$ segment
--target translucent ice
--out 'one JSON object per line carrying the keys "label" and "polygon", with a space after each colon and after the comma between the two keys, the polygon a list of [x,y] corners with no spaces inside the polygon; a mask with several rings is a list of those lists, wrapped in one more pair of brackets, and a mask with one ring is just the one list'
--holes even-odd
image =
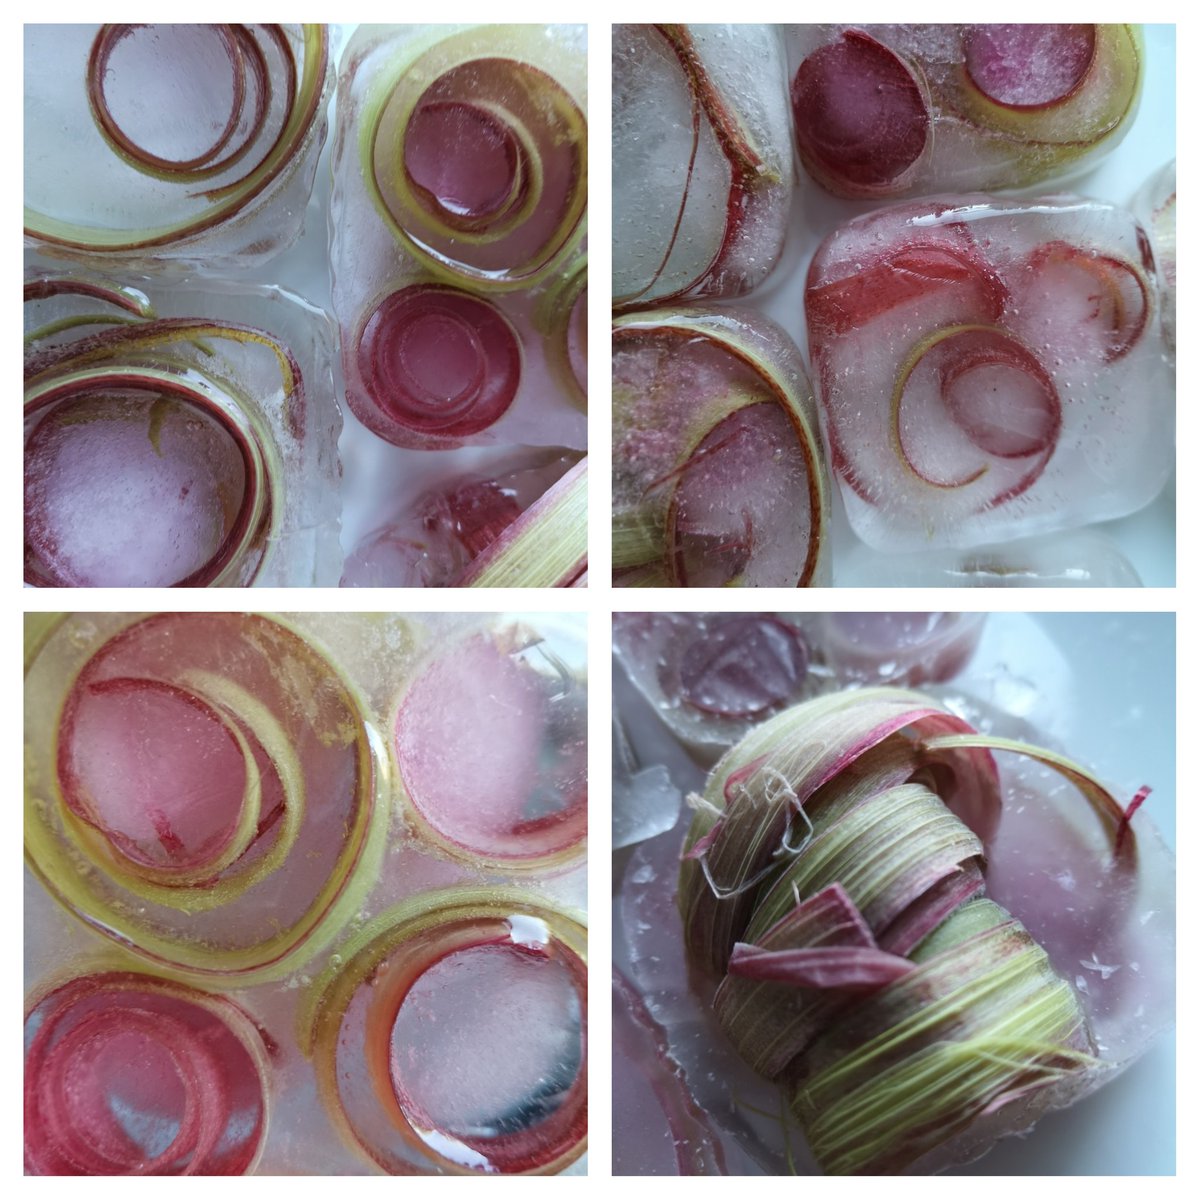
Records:
{"label": "translucent ice", "polygon": [[1161,290],[1163,330],[1173,354],[1175,345],[1176,238],[1176,168],[1174,159],[1148,179],[1133,202],[1133,210],[1150,234],[1159,271],[1159,281]]}
{"label": "translucent ice", "polygon": [[851,685],[887,683],[908,686],[951,680],[962,671],[978,644],[984,620],[980,614],[880,613],[622,613],[613,617],[613,651],[633,684],[677,738],[701,760],[710,761],[769,715],[826,691]]}
{"label": "translucent ice", "polygon": [[1127,515],[1149,503],[1159,493],[1173,465],[1174,388],[1164,351],[1153,259],[1145,232],[1129,213],[1105,204],[1066,196],[1026,202],[975,196],[922,200],[877,211],[845,224],[823,241],[810,268],[806,296],[810,346],[822,408],[823,430],[851,524],[866,543],[888,551],[987,544]]}
{"label": "translucent ice", "polygon": [[613,346],[614,580],[624,586],[817,586],[827,578],[827,492],[804,366],[794,345],[779,328],[751,311],[696,308],[627,316],[616,321]]}
{"label": "translucent ice", "polygon": [[1143,75],[1143,46],[1138,28],[1126,25],[791,25],[787,34],[796,143],[802,164],[822,185],[840,196],[872,198],[907,195],[923,191],[1022,188],[1080,171],[1115,146],[1127,132],[1136,110]]}
{"label": "translucent ice", "polygon": [[586,441],[586,30],[581,26],[362,26],[354,35],[342,60],[332,166],[331,252],[334,306],[341,324],[347,400],[352,411],[372,432],[396,445],[420,450],[484,444],[556,445],[582,449]]}
{"label": "translucent ice", "polygon": [[778,30],[765,25],[616,25],[613,29],[613,303],[625,307],[686,298],[739,295],[757,285],[773,267],[782,246],[792,188],[783,52]]}
{"label": "translucent ice", "polygon": [[55,25],[25,25],[25,229],[27,239],[69,254],[119,258],[126,263],[154,261],[156,271],[169,263],[200,271],[255,265],[281,252],[298,237],[326,130],[326,109],[333,82],[329,29],[322,25]]}
{"label": "translucent ice", "polygon": [[333,331],[327,317],[298,297],[277,288],[232,284],[157,285],[147,294],[96,276],[46,274],[30,274],[25,287],[25,579],[35,586],[222,586],[331,584],[337,578],[340,465],[336,446],[342,423],[332,380]]}
{"label": "translucent ice", "polygon": [[659,764],[641,768],[618,717],[614,710],[613,725],[613,801],[612,844],[614,849],[635,844],[663,833],[676,823],[682,800],[681,792],[672,782],[666,767]]}
{"label": "translucent ice", "polygon": [[1090,529],[967,550],[883,555],[858,542],[839,556],[836,577],[838,586],[871,587],[906,586],[1005,587],[1141,587],[1143,581],[1110,537]]}
{"label": "translucent ice", "polygon": [[[543,495],[577,463],[577,457],[553,451],[526,452],[488,470],[445,483],[413,499],[402,493],[389,519],[361,540],[347,559],[341,585],[351,587],[444,587],[460,585],[467,567],[519,521]],[[580,524],[578,553],[586,562],[586,531]]]}

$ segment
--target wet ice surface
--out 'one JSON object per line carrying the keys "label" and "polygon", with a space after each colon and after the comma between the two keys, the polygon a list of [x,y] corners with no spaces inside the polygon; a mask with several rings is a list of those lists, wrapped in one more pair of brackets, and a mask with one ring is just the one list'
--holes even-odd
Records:
{"label": "wet ice surface", "polygon": [[883,198],[944,190],[1011,189],[1055,182],[1092,164],[1119,143],[1133,124],[1145,69],[1140,38],[1130,26],[1056,25],[808,25],[787,27],[789,70],[797,146],[802,164],[819,183],[841,196]]}
{"label": "wet ice surface", "polygon": [[1142,587],[1142,580],[1112,539],[1097,530],[1086,530],[958,551],[934,551],[893,556],[872,552],[864,543],[849,547],[838,559],[834,579],[839,586],[883,587],[891,586],[1020,587]]}
{"label": "wet ice surface", "polygon": [[[412,1118],[422,1126],[461,1139],[473,1137],[497,1138],[526,1131],[556,1112],[582,1065],[582,1010],[568,973],[557,963],[514,947],[486,946],[452,954],[426,971],[404,1000],[393,1029],[393,1079]],[[497,996],[497,1003],[480,1017],[479,996]]]}
{"label": "wet ice surface", "polygon": [[816,440],[810,389],[799,354],[777,327],[748,310],[695,308],[630,315],[618,323],[613,357],[615,575],[620,583],[643,571],[659,572],[669,586],[810,586],[826,579],[827,486]]}
{"label": "wet ice surface", "polygon": [[791,154],[785,103],[786,82],[781,37],[773,26],[721,25],[674,27],[670,33],[653,26],[616,25],[613,32],[613,303],[625,308],[675,298],[740,295],[758,283],[775,264],[783,239],[792,192]]}
{"label": "wet ice surface", "polygon": [[[1173,994],[1173,860],[1153,824],[1174,844],[1173,707],[1173,620],[1169,617],[993,614],[974,660],[953,683],[928,689],[982,731],[1058,746],[1081,763],[1096,765],[1122,804],[1145,782],[1156,788],[1133,823],[1144,868],[1136,897],[1121,887],[1095,886],[1110,861],[1087,806],[1060,779],[1011,755],[998,754],[1010,791],[995,856],[996,885],[1017,912],[1033,898],[1042,915],[1024,916],[1049,943],[1056,969],[1077,988],[1096,1030],[1102,1056],[1119,1063],[1146,1052],[1119,1082],[1044,1120],[1027,1139],[1005,1141],[977,1165],[955,1168],[956,1173],[1067,1174],[1173,1172],[1172,1110],[1174,1053],[1164,1006]],[[722,1143],[750,1153],[763,1171],[812,1173],[798,1132],[781,1119],[779,1095],[742,1065],[704,1008],[710,985],[686,971],[674,898],[678,856],[689,815],[685,810],[673,831],[642,843],[622,871],[614,952],[628,954],[632,979],[642,991],[651,1015],[666,1028],[672,1059],[684,1069],[692,1096],[723,1132]],[[670,762],[672,777],[683,791],[700,791],[704,778],[660,727],[658,761]],[[621,710],[641,731],[639,758],[655,762],[654,735],[638,717],[643,701],[626,699]],[[1043,822],[1032,840],[1020,826],[1036,819]]]}
{"label": "wet ice surface", "polygon": [[1130,215],[1113,207],[1069,198],[1024,202],[977,196],[937,199],[888,208],[843,226],[824,240],[811,268],[806,298],[810,340],[825,431],[850,524],[867,544],[892,550],[974,545],[1125,516],[1145,506],[1159,494],[1173,466],[1173,447],[1160,431],[1173,425],[1174,391],[1162,336],[1154,273],[1144,233]]}
{"label": "wet ice surface", "polygon": [[[534,1137],[558,1112],[558,1098],[578,1073],[584,1015],[575,986],[565,987],[561,957],[540,957],[549,936],[545,920],[510,911],[504,952],[477,969],[466,955],[467,984],[432,975],[405,1016],[407,1032],[416,1020],[432,1040],[413,1054],[421,1101],[460,1133],[471,1124],[519,1125]],[[227,725],[162,682],[128,683],[155,658],[134,640],[112,664],[120,676],[115,688],[91,690],[69,744],[93,801],[91,817],[132,856],[177,868],[214,858],[228,842],[230,812],[240,809],[242,781],[228,766]],[[580,854],[569,854],[551,869],[515,874],[449,855],[420,831],[388,791],[384,795],[386,832],[382,868],[334,939],[274,982],[239,988],[209,978],[207,988],[230,993],[266,1035],[269,1054],[270,1122],[259,1174],[363,1174],[370,1162],[342,1140],[315,1092],[312,1063],[297,1047],[301,1005],[322,968],[338,966],[346,938],[397,903],[441,889],[516,887],[535,900],[580,913],[586,905],[586,871]],[[475,616],[400,617],[376,614],[287,616],[360,688],[370,721],[383,730],[422,662],[455,640],[507,625]],[[248,893],[252,911],[173,914],[177,926],[209,942],[247,940],[275,931],[299,892],[324,880],[329,856],[347,833],[340,803],[352,788],[354,768],[345,776],[326,770],[307,799],[314,830],[302,832],[297,863]],[[26,991],[93,969],[146,969],[148,964],[57,906],[32,870],[26,872]],[[319,704],[329,719],[301,749],[303,762],[344,757],[347,722],[335,712],[333,681],[304,685],[301,657],[275,654],[276,668],[295,690],[286,710],[301,729]],[[59,665],[73,670],[129,620],[107,614],[74,622]],[[527,615],[525,623],[543,621],[565,667],[582,690],[585,668],[577,621]],[[156,1115],[122,1086],[131,1121],[141,1122],[139,1137],[161,1142],[172,1108]],[[190,660],[220,640],[210,635],[193,646],[178,629],[157,647],[176,645],[175,668],[187,675]],[[256,653],[244,645],[221,648],[222,664],[248,683]],[[62,696],[31,703],[31,719],[50,737]],[[190,789],[178,786],[179,755],[196,771],[220,776]],[[33,811],[46,810],[45,772],[39,766],[29,778]],[[462,1090],[430,1067],[447,1062],[446,1049],[462,1049],[455,1068]],[[480,1025],[471,1022],[482,986],[489,997]],[[531,795],[527,816],[547,815],[546,802]],[[138,919],[149,919],[158,906],[144,905]],[[475,812],[486,818],[475,790]]]}

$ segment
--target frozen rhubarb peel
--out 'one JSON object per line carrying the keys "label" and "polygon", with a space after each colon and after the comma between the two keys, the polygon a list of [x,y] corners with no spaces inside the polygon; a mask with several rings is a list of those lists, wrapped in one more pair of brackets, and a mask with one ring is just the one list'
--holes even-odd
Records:
{"label": "frozen rhubarb peel", "polygon": [[894,194],[904,190],[906,174],[911,176],[932,140],[931,117],[922,79],[901,57],[865,32],[850,29],[838,41],[825,45],[805,59],[791,82],[791,96],[799,155],[805,167],[824,185],[837,192],[844,188],[857,195]]}
{"label": "frozen rhubarb peel", "polygon": [[1027,187],[1079,171],[1109,151],[1127,133],[1137,106],[1143,71],[1142,35],[1134,25],[975,25],[797,26],[788,31],[793,122],[800,163],[817,182],[838,196],[874,199],[940,191]]}
{"label": "frozen rhubarb peel", "polygon": [[[585,688],[548,642],[522,626],[504,625],[458,640],[425,663],[399,699],[393,723],[392,737],[400,784],[412,816],[431,841],[455,857],[505,870],[527,870],[571,861],[583,852],[587,828]],[[485,809],[475,799],[480,786],[486,786],[490,799]]]}
{"label": "frozen rhubarb peel", "polygon": [[749,290],[765,276],[780,254],[791,192],[782,52],[777,31],[767,26],[614,26],[614,304],[621,309],[706,296],[733,296]]}
{"label": "frozen rhubarb peel", "polygon": [[361,95],[356,138],[362,179],[376,213],[405,250],[440,279],[486,290],[526,287],[544,278],[567,258],[583,237],[586,214],[586,95],[582,83],[583,45],[577,28],[562,26],[478,26],[430,30],[383,27],[360,31],[347,62],[362,79],[345,78]]}
{"label": "frozen rhubarb peel", "polygon": [[[984,1152],[997,1137],[1027,1129],[1042,1113],[1069,1104],[1115,1076],[1171,1019],[1173,921],[1160,910],[1172,890],[1173,863],[1151,829],[1137,820],[1148,790],[1121,801],[1089,772],[1057,752],[976,731],[918,693],[868,689],[808,701],[761,724],[719,762],[696,809],[679,873],[678,898],[689,962],[720,982],[712,1001],[717,1018],[743,1059],[781,1085],[821,1170],[834,1174],[924,1173]],[[1054,881],[1073,879],[1070,903]],[[808,833],[797,839],[794,829],[801,814]],[[1011,771],[1025,760],[1042,769]]]}
{"label": "frozen rhubarb peel", "polygon": [[[102,254],[132,260],[178,260],[196,265],[270,258],[295,238],[326,128],[324,113],[333,78],[328,29],[320,25],[109,25],[56,30],[51,26],[27,26],[26,41],[30,102],[26,108],[26,238],[75,253]],[[91,163],[84,187],[77,167]],[[46,123],[53,125],[57,138],[43,137]]]}
{"label": "frozen rhubarb peel", "polygon": [[303,996],[298,1020],[301,1049],[313,1062],[318,1094],[335,1129],[348,1145],[388,1174],[552,1174],[570,1165],[585,1151],[587,1138],[587,933],[580,916],[516,888],[466,888],[423,893],[377,916],[344,942]]}
{"label": "frozen rhubarb peel", "polygon": [[809,391],[802,364],[781,330],[748,313],[695,309],[623,317],[614,329],[614,569],[617,581],[636,570],[657,569],[675,586],[810,586],[824,578],[828,502]]}
{"label": "frozen rhubarb peel", "polygon": [[586,28],[576,25],[417,26],[361,26],[342,59],[333,160],[332,227],[332,295],[345,346],[346,396],[351,411],[374,434],[404,449],[449,450],[471,445],[584,446],[586,439],[587,152],[586,119]]}
{"label": "frozen rhubarb peel", "polygon": [[1172,420],[1173,394],[1162,358],[1154,266],[1143,253],[1144,235],[1129,213],[1065,196],[1028,204],[979,196],[931,200],[886,209],[851,221],[826,239],[810,266],[806,301],[811,349],[832,468],[841,486],[851,524],[865,542],[880,549],[966,547],[1127,514],[1153,500],[1171,467],[1170,447],[1149,436],[1147,424],[1128,402],[1134,383],[1163,422]]}
{"label": "frozen rhubarb peel", "polygon": [[25,1171],[35,1175],[237,1175],[249,1173],[259,1157],[267,1131],[269,1075],[263,1038],[248,1016],[230,1001],[146,974],[112,971],[73,978],[37,997],[26,1015],[25,1090]]}
{"label": "frozen rhubarb peel", "polygon": [[1156,265],[1164,334],[1172,355],[1175,347],[1176,238],[1176,168],[1174,159],[1148,178],[1132,201],[1132,207],[1147,232],[1147,246]]}
{"label": "frozen rhubarb peel", "polygon": [[388,813],[376,792],[383,780],[356,695],[315,648],[284,624],[255,616],[181,614],[128,621],[82,660],[72,640],[73,621],[58,621],[29,663],[27,698],[47,719],[37,740],[53,770],[27,778],[26,854],[31,867],[59,903],[97,931],[163,969],[192,980],[254,982],[277,978],[317,952],[356,908],[378,872]]}
{"label": "frozen rhubarb peel", "polygon": [[323,314],[287,292],[244,285],[153,288],[154,296],[91,276],[37,272],[25,281],[25,581],[34,586],[234,586],[325,579],[336,538],[336,437],[342,421],[331,391],[332,330]]}

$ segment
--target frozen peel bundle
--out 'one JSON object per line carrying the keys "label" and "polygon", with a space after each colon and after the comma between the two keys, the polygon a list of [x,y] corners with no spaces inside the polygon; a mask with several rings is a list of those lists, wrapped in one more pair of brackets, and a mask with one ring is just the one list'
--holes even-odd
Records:
{"label": "frozen peel bundle", "polygon": [[[871,689],[817,698],[766,721],[721,759],[711,776],[687,839],[677,894],[691,963],[722,979],[713,999],[717,1017],[744,1060],[780,1085],[821,1169],[833,1174],[923,1173],[979,1155],[1000,1135],[1026,1130],[1043,1112],[1079,1100],[1133,1060],[1171,1020],[1174,942],[1174,865],[1151,829],[1130,823],[1148,788],[1123,806],[1087,771],[1055,753],[979,733],[917,692]],[[993,750],[1051,769],[1040,777],[1000,775]]]}
{"label": "frozen peel bundle", "polygon": [[233,586],[328,583],[337,577],[340,466],[336,447],[342,421],[333,394],[331,329],[324,315],[280,289],[245,286],[159,288],[151,295],[97,277],[33,275],[25,283],[25,581],[34,586]]}
{"label": "frozen peel bundle", "polygon": [[322,25],[58,25],[25,25],[25,237],[72,254],[100,254],[135,260],[170,260],[204,267],[245,265],[271,258],[298,237],[326,129],[325,109],[333,81],[328,32]]}
{"label": "frozen peel bundle", "polygon": [[696,308],[626,316],[616,321],[613,334],[613,581],[623,586],[814,586],[827,581],[827,485],[818,447],[810,387],[797,349],[777,326],[750,311]]}
{"label": "frozen peel bundle", "polygon": [[977,545],[1124,516],[1148,504],[1159,493],[1173,465],[1174,391],[1162,337],[1154,261],[1146,235],[1130,213],[1096,202],[1062,197],[1025,202],[977,196],[926,200],[885,209],[848,222],[822,242],[809,271],[806,299],[810,346],[831,460],[851,523],[864,542],[883,550]]}
{"label": "frozen peel bundle", "polygon": [[797,150],[804,168],[828,190],[845,197],[879,198],[940,190],[962,191],[1027,187],[1083,170],[1116,145],[1132,124],[1142,83],[1144,50],[1137,26],[1076,24],[988,25],[791,26],[788,34],[792,101]]}
{"label": "frozen peel bundle", "polygon": [[774,27],[758,25],[616,25],[613,29],[613,303],[623,308],[709,296],[734,296],[750,290],[770,272],[782,247],[792,194],[792,170],[785,96],[786,74],[780,35]]}
{"label": "frozen peel bundle", "polygon": [[331,227],[334,306],[341,322],[350,409],[375,434],[396,445],[418,449],[448,449],[468,444],[522,444],[584,447],[586,428],[586,43],[583,26],[362,26],[346,49],[339,88]]}

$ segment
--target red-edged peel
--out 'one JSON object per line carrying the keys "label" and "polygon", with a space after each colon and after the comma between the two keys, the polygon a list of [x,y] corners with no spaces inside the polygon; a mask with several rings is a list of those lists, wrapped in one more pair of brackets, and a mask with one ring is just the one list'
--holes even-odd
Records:
{"label": "red-edged peel", "polygon": [[892,398],[892,429],[897,455],[916,477],[935,487],[960,489],[980,479],[989,467],[978,463],[978,451],[987,457],[1005,459],[1038,459],[1017,486],[1028,487],[1049,461],[1062,426],[1061,404],[1053,380],[1037,358],[1014,338],[993,326],[961,325],[940,329],[917,345],[899,371]]}
{"label": "red-edged peel", "polygon": [[26,1017],[25,1096],[25,1160],[27,1173],[38,1175],[240,1175],[252,1170],[266,1135],[268,1109],[266,1053],[259,1033],[245,1013],[228,1001],[147,975],[114,971],[79,977],[54,988],[36,1000]]}

